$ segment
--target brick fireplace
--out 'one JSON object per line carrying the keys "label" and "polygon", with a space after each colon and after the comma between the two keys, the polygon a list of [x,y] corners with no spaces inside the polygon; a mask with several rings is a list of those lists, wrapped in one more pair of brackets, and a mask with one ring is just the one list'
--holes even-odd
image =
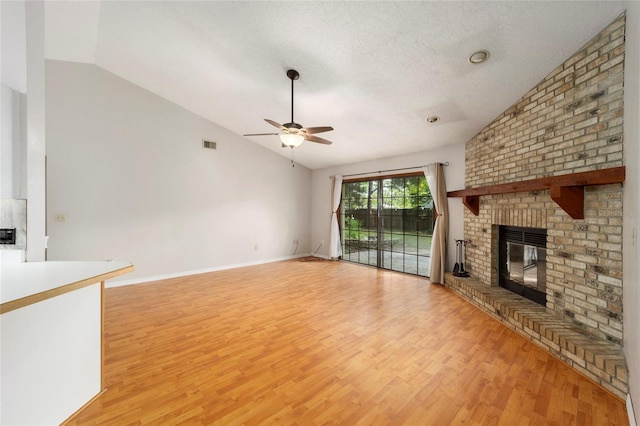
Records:
{"label": "brick fireplace", "polygon": [[[620,396],[626,395],[626,368],[621,348],[623,340],[622,301],[622,258],[623,184],[584,186],[584,219],[574,219],[553,200],[549,190],[479,196],[478,215],[465,208],[464,236],[468,243],[466,253],[466,267],[472,278],[458,278],[448,275],[445,281],[454,289],[578,370]],[[621,15],[466,144],[466,188],[475,188],[612,168],[623,166],[623,81],[625,16]],[[546,307],[521,305],[518,299],[508,299],[527,311],[526,318],[532,324],[516,324],[515,317],[523,317],[502,302],[491,302],[486,297],[500,297],[502,289],[498,287],[500,269],[498,243],[499,225],[547,229],[546,252]],[[573,335],[579,344],[561,336]],[[559,334],[553,331],[554,327],[564,330]],[[615,360],[606,363],[603,356]]]}

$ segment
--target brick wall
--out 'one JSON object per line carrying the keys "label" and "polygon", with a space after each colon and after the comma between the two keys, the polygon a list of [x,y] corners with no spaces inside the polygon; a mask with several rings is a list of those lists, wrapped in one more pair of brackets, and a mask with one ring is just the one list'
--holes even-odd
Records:
{"label": "brick wall", "polygon": [[[622,15],[591,40],[466,144],[466,187],[468,188],[623,166],[623,81],[625,16]],[[466,267],[472,275],[488,285],[497,285],[497,259],[492,249],[496,234],[496,225],[526,226],[548,228],[547,259],[547,308],[592,335],[622,345],[622,184],[585,188],[585,220],[574,220],[552,201],[547,191],[487,196],[480,197],[480,213],[477,217],[465,209],[465,237],[468,241]]]}

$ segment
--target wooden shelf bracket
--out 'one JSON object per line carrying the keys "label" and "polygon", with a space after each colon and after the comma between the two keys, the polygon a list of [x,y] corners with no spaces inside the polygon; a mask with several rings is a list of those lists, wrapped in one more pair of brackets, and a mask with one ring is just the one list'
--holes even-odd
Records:
{"label": "wooden shelf bracket", "polygon": [[584,187],[620,183],[625,181],[625,166],[613,168],[534,179],[519,182],[493,185],[477,188],[473,188],[448,192],[448,197],[461,197],[464,205],[475,215],[479,215],[480,207],[479,198],[483,195],[514,193],[533,191],[550,190],[550,195],[553,201],[574,219],[584,219]]}
{"label": "wooden shelf bracket", "polygon": [[552,185],[550,189],[550,195],[553,201],[564,210],[568,215],[574,219],[584,219],[584,186],[558,186]]}
{"label": "wooden shelf bracket", "polygon": [[475,216],[479,215],[479,196],[477,195],[470,195],[468,196],[463,196],[463,203]]}

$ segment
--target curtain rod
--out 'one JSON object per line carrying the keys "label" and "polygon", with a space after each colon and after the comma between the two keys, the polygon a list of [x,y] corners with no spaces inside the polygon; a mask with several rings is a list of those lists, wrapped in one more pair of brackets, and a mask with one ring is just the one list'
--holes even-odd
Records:
{"label": "curtain rod", "polygon": [[[422,166],[418,166],[402,168],[391,169],[383,170],[368,172],[352,174],[343,175],[343,177],[351,177],[356,176],[367,175],[377,173],[391,172],[395,171],[399,171],[415,169],[426,167],[428,165],[420,165]],[[449,166],[449,162],[444,162],[446,163],[438,163],[445,166]],[[331,176],[329,176],[330,179],[334,179],[335,175]]]}

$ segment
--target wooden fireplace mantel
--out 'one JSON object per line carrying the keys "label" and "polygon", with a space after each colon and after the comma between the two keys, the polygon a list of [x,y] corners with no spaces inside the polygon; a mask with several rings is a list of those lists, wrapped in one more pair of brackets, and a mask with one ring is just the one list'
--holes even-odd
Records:
{"label": "wooden fireplace mantel", "polygon": [[546,177],[511,183],[492,185],[482,187],[451,191],[447,193],[447,197],[461,197],[465,206],[475,215],[479,215],[479,196],[487,195],[526,192],[531,191],[550,190],[550,196],[558,205],[574,219],[584,219],[584,187],[625,182],[625,166],[613,168],[577,173]]}

